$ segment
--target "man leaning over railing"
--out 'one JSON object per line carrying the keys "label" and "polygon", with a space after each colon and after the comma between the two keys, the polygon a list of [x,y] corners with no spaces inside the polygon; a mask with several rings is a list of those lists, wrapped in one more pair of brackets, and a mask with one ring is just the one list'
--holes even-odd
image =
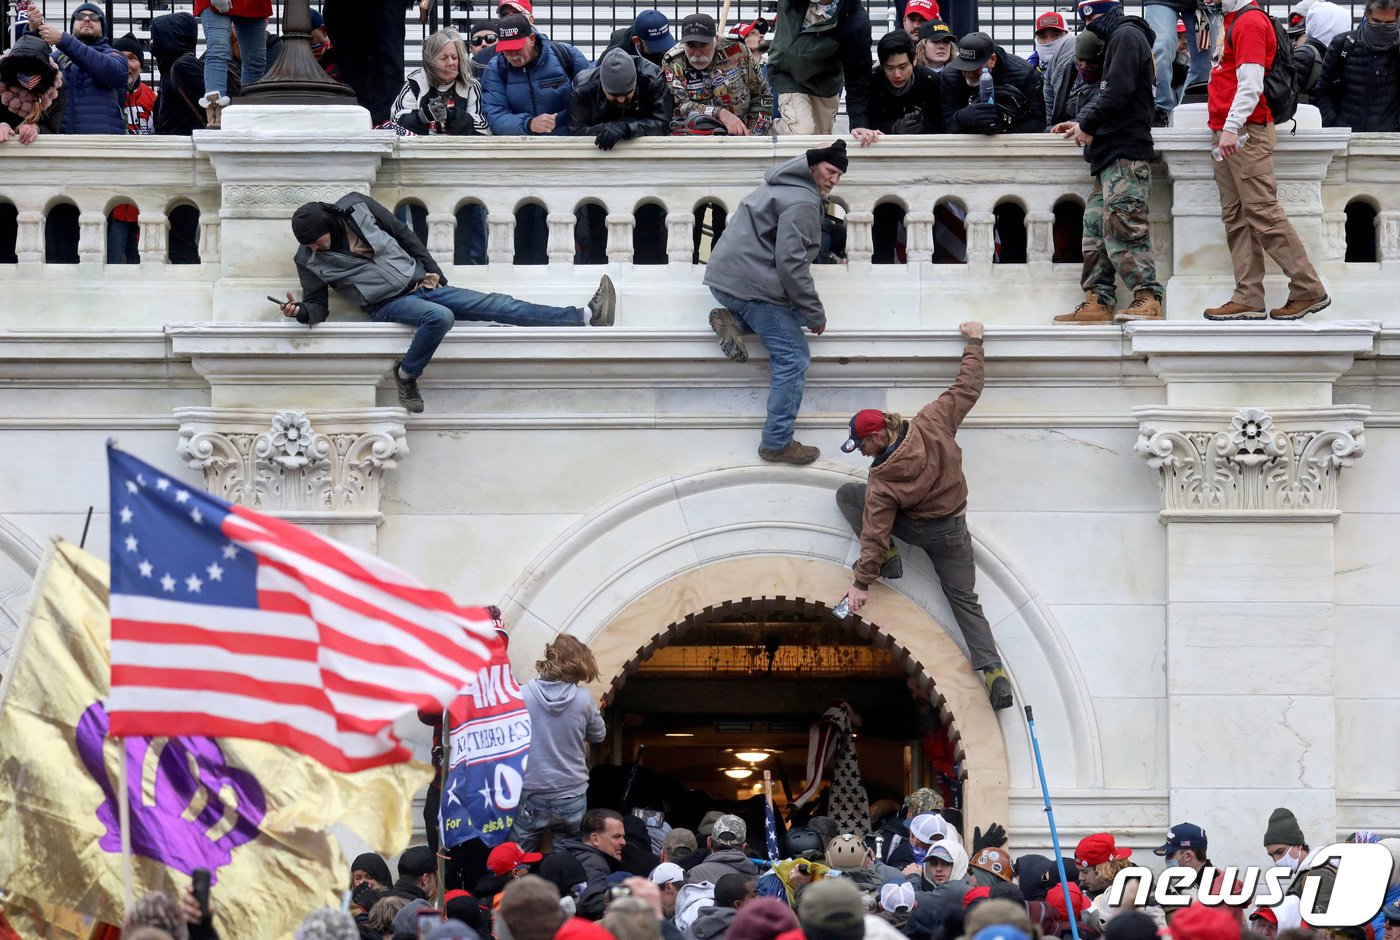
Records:
{"label": "man leaning over railing", "polygon": [[662,67],[675,102],[675,118],[684,121],[695,115],[708,115],[720,121],[729,135],[740,136],[770,133],[773,109],[773,94],[756,58],[743,40],[731,37],[719,38],[713,17],[701,13],[688,16],[681,22],[681,42],[664,55]]}
{"label": "man leaning over railing", "polygon": [[621,49],[614,49],[605,54],[598,67],[585,73],[574,87],[570,97],[568,122],[571,135],[592,136],[598,149],[608,151],[621,142],[643,136],[663,135],[669,132],[674,102],[660,69],[645,59],[632,56]]}
{"label": "man leaning over railing", "polygon": [[506,15],[498,23],[497,53],[486,65],[482,79],[484,110],[493,135],[548,135],[563,136],[568,133],[567,112],[572,85],[590,65],[577,49],[566,43],[553,41],[536,29],[525,14]]}

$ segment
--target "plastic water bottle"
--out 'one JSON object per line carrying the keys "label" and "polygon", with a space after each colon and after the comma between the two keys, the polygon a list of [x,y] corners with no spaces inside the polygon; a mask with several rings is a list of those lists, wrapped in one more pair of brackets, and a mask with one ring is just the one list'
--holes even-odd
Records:
{"label": "plastic water bottle", "polygon": [[[1224,158],[1218,143],[1212,147],[1212,157],[1217,162],[1222,162]],[[1249,138],[1249,133],[1243,133],[1238,136],[1238,146],[1242,149]]]}
{"label": "plastic water bottle", "polygon": [[978,81],[978,103],[994,103],[994,81],[989,68],[984,67]]}
{"label": "plastic water bottle", "polygon": [[843,597],[841,601],[831,610],[833,616],[839,620],[844,620],[850,615],[850,605],[848,597]]}

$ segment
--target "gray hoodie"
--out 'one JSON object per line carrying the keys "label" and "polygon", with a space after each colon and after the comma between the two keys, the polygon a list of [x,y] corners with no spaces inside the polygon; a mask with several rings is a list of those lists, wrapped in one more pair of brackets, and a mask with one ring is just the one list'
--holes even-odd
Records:
{"label": "gray hoodie", "polygon": [[686,940],[721,940],[726,936],[733,921],[739,912],[737,908],[723,908],[712,906],[703,910],[685,934]]}
{"label": "gray hoodie", "polygon": [[531,739],[523,786],[524,794],[559,799],[580,795],[586,791],[588,783],[587,750],[585,742],[597,743],[604,740],[606,733],[603,719],[596,703],[588,692],[573,683],[536,679],[526,684],[522,694],[531,719]]}
{"label": "gray hoodie", "polygon": [[766,172],[764,184],[745,197],[726,224],[724,235],[716,244],[705,271],[704,284],[736,298],[794,307],[810,328],[822,328],[827,320],[809,268],[820,248],[823,201],[803,154]]}

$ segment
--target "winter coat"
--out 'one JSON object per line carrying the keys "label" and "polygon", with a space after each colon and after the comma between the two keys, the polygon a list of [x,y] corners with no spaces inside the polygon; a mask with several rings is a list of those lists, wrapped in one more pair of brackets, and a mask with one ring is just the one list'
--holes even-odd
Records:
{"label": "winter coat", "polygon": [[580,686],[565,682],[535,679],[525,685],[522,695],[530,716],[532,731],[529,760],[526,766],[522,793],[555,799],[577,796],[585,792],[588,785],[587,742],[598,743],[605,739],[606,729],[595,699]]}
{"label": "winter coat", "polygon": [[160,135],[190,135],[193,129],[204,128],[207,122],[205,114],[196,102],[204,93],[203,69],[194,54],[198,31],[197,22],[191,14],[180,12],[157,17],[151,23],[151,54],[158,64],[161,77],[155,112],[155,134]]}
{"label": "winter coat", "polygon": [[717,41],[715,54],[709,66],[703,70],[694,69],[686,57],[684,44],[679,44],[663,56],[662,68],[675,103],[675,117],[683,120],[697,114],[716,116],[720,109],[728,110],[744,122],[747,128],[756,135],[769,133],[774,107],[773,92],[758,61],[741,40],[722,36]]}
{"label": "winter coat", "polygon": [[1336,36],[1328,47],[1314,100],[1321,113],[1324,126],[1350,127],[1353,132],[1393,132],[1400,129],[1400,47],[1393,47],[1384,53],[1375,53],[1358,39],[1359,29]]}
{"label": "winter coat", "polygon": [[863,115],[867,110],[869,73],[872,65],[870,20],[861,0],[831,0],[815,5],[828,14],[812,25],[805,24],[810,4],[809,0],[778,0],[774,37],[768,55],[768,77],[775,94],[797,93],[820,97],[833,97],[840,94],[844,82],[848,114]]}
{"label": "winter coat", "polygon": [[852,114],[850,127],[854,128],[863,126],[889,134],[930,134],[943,133],[942,114],[941,79],[937,73],[922,67],[915,67],[903,94],[896,94],[881,66],[876,66],[871,73],[867,124],[857,123],[857,115]]}
{"label": "winter coat", "polygon": [[1098,89],[1098,82],[1083,82],[1073,47],[1062,47],[1045,70],[1043,78],[1047,128],[1063,122],[1075,120],[1083,106],[1091,99]]}
{"label": "winter coat", "polygon": [[[1090,28],[1107,31],[1102,74],[1097,93],[1081,107],[1077,119],[1082,130],[1094,138],[1083,150],[1093,176],[1120,159],[1150,161],[1154,154],[1152,131],[1155,107],[1153,44],[1155,35],[1144,19],[1134,16],[1124,16],[1117,9],[1095,21]],[[1109,21],[1102,28],[1100,19]]]}
{"label": "winter coat", "polygon": [[685,934],[686,940],[723,940],[736,916],[740,913],[737,908],[722,908],[715,905],[702,910]]}
{"label": "winter coat", "polygon": [[426,135],[431,132],[430,102],[441,100],[447,115],[445,124],[437,127],[437,133],[455,136],[490,135],[490,130],[482,110],[481,84],[473,78],[468,86],[456,81],[440,85],[433,81],[424,67],[410,72],[391,110],[394,122],[417,134]]}
{"label": "winter coat", "polygon": [[[231,0],[230,9],[223,15],[260,19],[266,19],[272,16],[272,5],[271,0]],[[197,19],[204,9],[213,8],[215,12],[219,12],[210,0],[195,0],[193,13]]]}
{"label": "winter coat", "polygon": [[560,850],[567,852],[581,864],[587,877],[587,884],[577,902],[577,916],[597,921],[602,918],[606,904],[606,878],[619,867],[616,860],[585,842],[574,840],[565,840],[560,843]]}
{"label": "winter coat", "polygon": [[[557,123],[550,135],[567,136],[569,97],[573,84],[589,67],[589,63],[580,52],[571,45],[551,42],[542,33],[535,31],[541,49],[536,60],[523,68],[512,68],[504,55],[496,55],[486,63],[482,77],[483,108],[492,133],[498,135],[535,135],[528,125],[534,117],[548,113],[555,114]],[[570,68],[566,68],[561,56],[567,56]]]}
{"label": "winter coat", "polygon": [[969,342],[964,349],[961,367],[952,386],[907,422],[907,431],[888,458],[872,465],[868,477],[860,539],[861,555],[855,566],[855,584],[863,588],[878,580],[882,559],[890,543],[890,536],[897,515],[901,513],[914,520],[936,520],[965,513],[968,491],[962,468],[962,452],[955,438],[958,427],[980,397],[984,382],[983,349],[981,342]]}
{"label": "winter coat", "polygon": [[[67,95],[62,76],[55,74],[54,78],[57,88],[50,104],[42,110],[36,125],[41,134],[57,134],[61,132],[64,112],[66,107]],[[0,123],[8,125],[14,130],[18,130],[29,114],[16,114],[0,103]],[[29,38],[34,44],[43,44],[36,35]],[[33,51],[36,58],[45,54],[36,47]],[[0,59],[14,52],[13,47],[10,51],[0,55]],[[39,99],[42,104],[42,94]]]}
{"label": "winter coat", "polygon": [[1325,61],[1327,46],[1318,40],[1310,37],[1301,46],[1295,47],[1293,53],[1297,90],[1300,97],[1310,100],[1321,78],[1322,68]]}
{"label": "winter coat", "polygon": [[766,172],[764,184],[745,197],[728,220],[724,235],[714,246],[704,277],[704,284],[741,299],[761,301],[794,308],[810,328],[822,328],[827,320],[809,268],[820,247],[823,201],[803,154]]}
{"label": "winter coat", "polygon": [[105,36],[89,46],[72,34],[72,18],[83,10],[105,15],[100,8],[88,2],[75,8],[70,15],[70,30],[61,36],[54,57],[63,73],[68,100],[62,128],[63,134],[126,134],[126,122],[123,107],[128,79],[128,68],[125,56],[110,45]]}
{"label": "winter coat", "polygon": [[1039,133],[1045,130],[1045,109],[1042,76],[1026,59],[1010,53],[999,45],[993,45],[997,60],[991,71],[995,87],[993,105],[977,103],[977,86],[968,84],[962,71],[949,67],[940,74],[943,102],[943,125],[945,133]]}
{"label": "winter coat", "polygon": [[618,126],[625,134],[624,139],[669,134],[675,103],[661,69],[646,59],[636,58],[637,83],[635,94],[627,106],[620,107],[608,101],[602,89],[600,68],[591,69],[579,75],[569,97],[568,110],[568,133],[577,136],[596,136],[607,126]]}
{"label": "winter coat", "polygon": [[694,883],[707,882],[717,884],[720,878],[727,874],[738,873],[755,879],[759,874],[757,866],[740,849],[720,849],[710,854],[703,862],[689,870],[686,875],[686,883]]}

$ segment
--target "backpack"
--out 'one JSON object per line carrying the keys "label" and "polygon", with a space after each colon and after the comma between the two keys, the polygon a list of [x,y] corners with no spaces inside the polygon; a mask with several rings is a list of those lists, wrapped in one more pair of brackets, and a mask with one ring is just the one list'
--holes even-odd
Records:
{"label": "backpack", "polygon": [[567,53],[573,49],[566,43],[550,40],[548,44],[558,59],[562,68],[571,83],[575,80],[575,67],[572,57]]}
{"label": "backpack", "polygon": [[[1240,12],[1256,10],[1265,16],[1272,27],[1276,37],[1276,53],[1273,63],[1266,70],[1263,86],[1263,95],[1276,125],[1291,120],[1296,112],[1298,101],[1298,83],[1293,55],[1293,47],[1284,25],[1261,8],[1251,5]],[[1225,43],[1231,44],[1233,30],[1238,18],[1226,30]]]}

